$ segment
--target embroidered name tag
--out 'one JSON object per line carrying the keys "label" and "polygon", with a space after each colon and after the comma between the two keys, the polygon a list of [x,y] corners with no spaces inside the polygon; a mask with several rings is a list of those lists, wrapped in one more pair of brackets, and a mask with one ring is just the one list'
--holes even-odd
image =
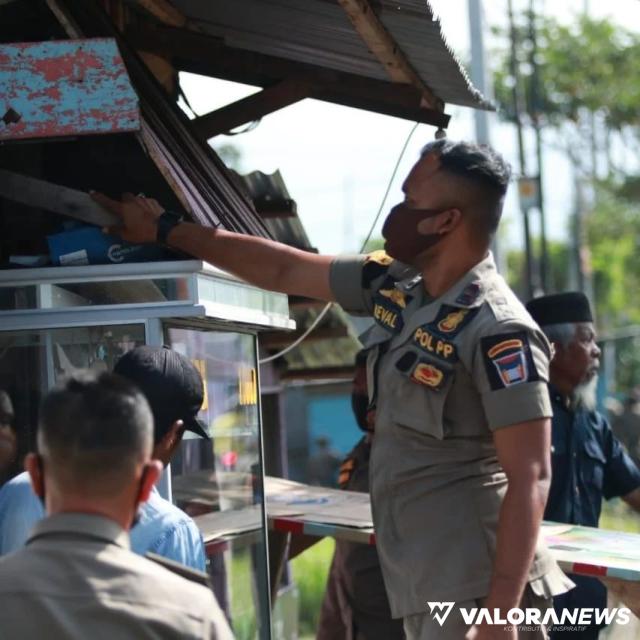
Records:
{"label": "embroidered name tag", "polygon": [[378,324],[394,333],[399,333],[402,329],[404,325],[404,320],[402,314],[413,297],[404,292],[397,290],[393,278],[387,278],[380,289],[376,293],[373,299],[374,304],[373,313],[373,317]]}
{"label": "embroidered name tag", "polygon": [[433,333],[431,329],[431,325],[427,324],[417,328],[413,335],[413,342],[423,351],[443,360],[453,362],[457,361],[457,350],[453,343],[443,339]]}

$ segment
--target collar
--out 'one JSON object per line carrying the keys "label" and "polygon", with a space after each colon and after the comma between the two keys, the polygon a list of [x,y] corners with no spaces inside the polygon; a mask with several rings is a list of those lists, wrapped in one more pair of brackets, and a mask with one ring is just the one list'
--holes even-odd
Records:
{"label": "collar", "polygon": [[79,513],[58,513],[39,521],[34,527],[27,541],[27,545],[39,539],[54,535],[66,534],[73,536],[90,538],[117,545],[125,549],[130,549],[129,535],[121,526],[111,519],[98,515]]}
{"label": "collar", "polygon": [[445,293],[437,299],[441,303],[450,304],[454,306],[470,308],[480,306],[484,298],[485,288],[484,281],[491,276],[497,274],[495,262],[491,251],[489,251],[486,257],[469,270],[466,274]]}

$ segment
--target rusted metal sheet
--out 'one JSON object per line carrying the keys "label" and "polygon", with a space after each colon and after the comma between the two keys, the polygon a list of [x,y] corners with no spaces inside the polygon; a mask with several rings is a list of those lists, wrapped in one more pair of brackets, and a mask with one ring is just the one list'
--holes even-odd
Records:
{"label": "rusted metal sheet", "polygon": [[138,101],[115,41],[111,37],[93,39],[56,41],[33,43],[17,43],[0,45],[0,140],[12,140],[113,133],[140,130],[140,119]]}

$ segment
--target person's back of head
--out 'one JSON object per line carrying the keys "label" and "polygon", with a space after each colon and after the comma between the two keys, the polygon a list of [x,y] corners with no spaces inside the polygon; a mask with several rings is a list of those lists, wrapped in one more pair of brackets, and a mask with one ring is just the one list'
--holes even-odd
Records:
{"label": "person's back of head", "polygon": [[111,518],[126,528],[130,526],[138,504],[146,499],[161,470],[161,464],[150,460],[153,444],[153,417],[145,396],[130,382],[115,374],[80,371],[65,379],[46,396],[42,405],[37,437],[38,453],[28,454],[26,465],[37,493],[46,499],[47,510],[51,513],[63,511],[94,512]]}
{"label": "person's back of head", "polygon": [[438,171],[447,176],[447,186],[443,193],[443,205],[459,207],[471,228],[488,243],[497,230],[501,218],[504,201],[511,175],[511,168],[501,155],[489,146],[444,138],[427,144],[421,151],[422,158],[434,153],[438,158],[440,166]]}

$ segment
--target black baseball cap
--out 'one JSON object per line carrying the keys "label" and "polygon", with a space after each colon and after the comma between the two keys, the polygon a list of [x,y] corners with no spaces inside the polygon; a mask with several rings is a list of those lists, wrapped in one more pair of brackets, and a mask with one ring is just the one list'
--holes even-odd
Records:
{"label": "black baseball cap", "polygon": [[114,368],[114,373],[123,376],[137,385],[146,397],[152,410],[155,423],[155,443],[159,442],[175,421],[180,420],[184,423],[186,429],[206,439],[210,438],[206,425],[196,417],[204,400],[204,391],[203,382],[199,372],[188,358],[166,347],[140,346],[126,353],[119,359]]}

